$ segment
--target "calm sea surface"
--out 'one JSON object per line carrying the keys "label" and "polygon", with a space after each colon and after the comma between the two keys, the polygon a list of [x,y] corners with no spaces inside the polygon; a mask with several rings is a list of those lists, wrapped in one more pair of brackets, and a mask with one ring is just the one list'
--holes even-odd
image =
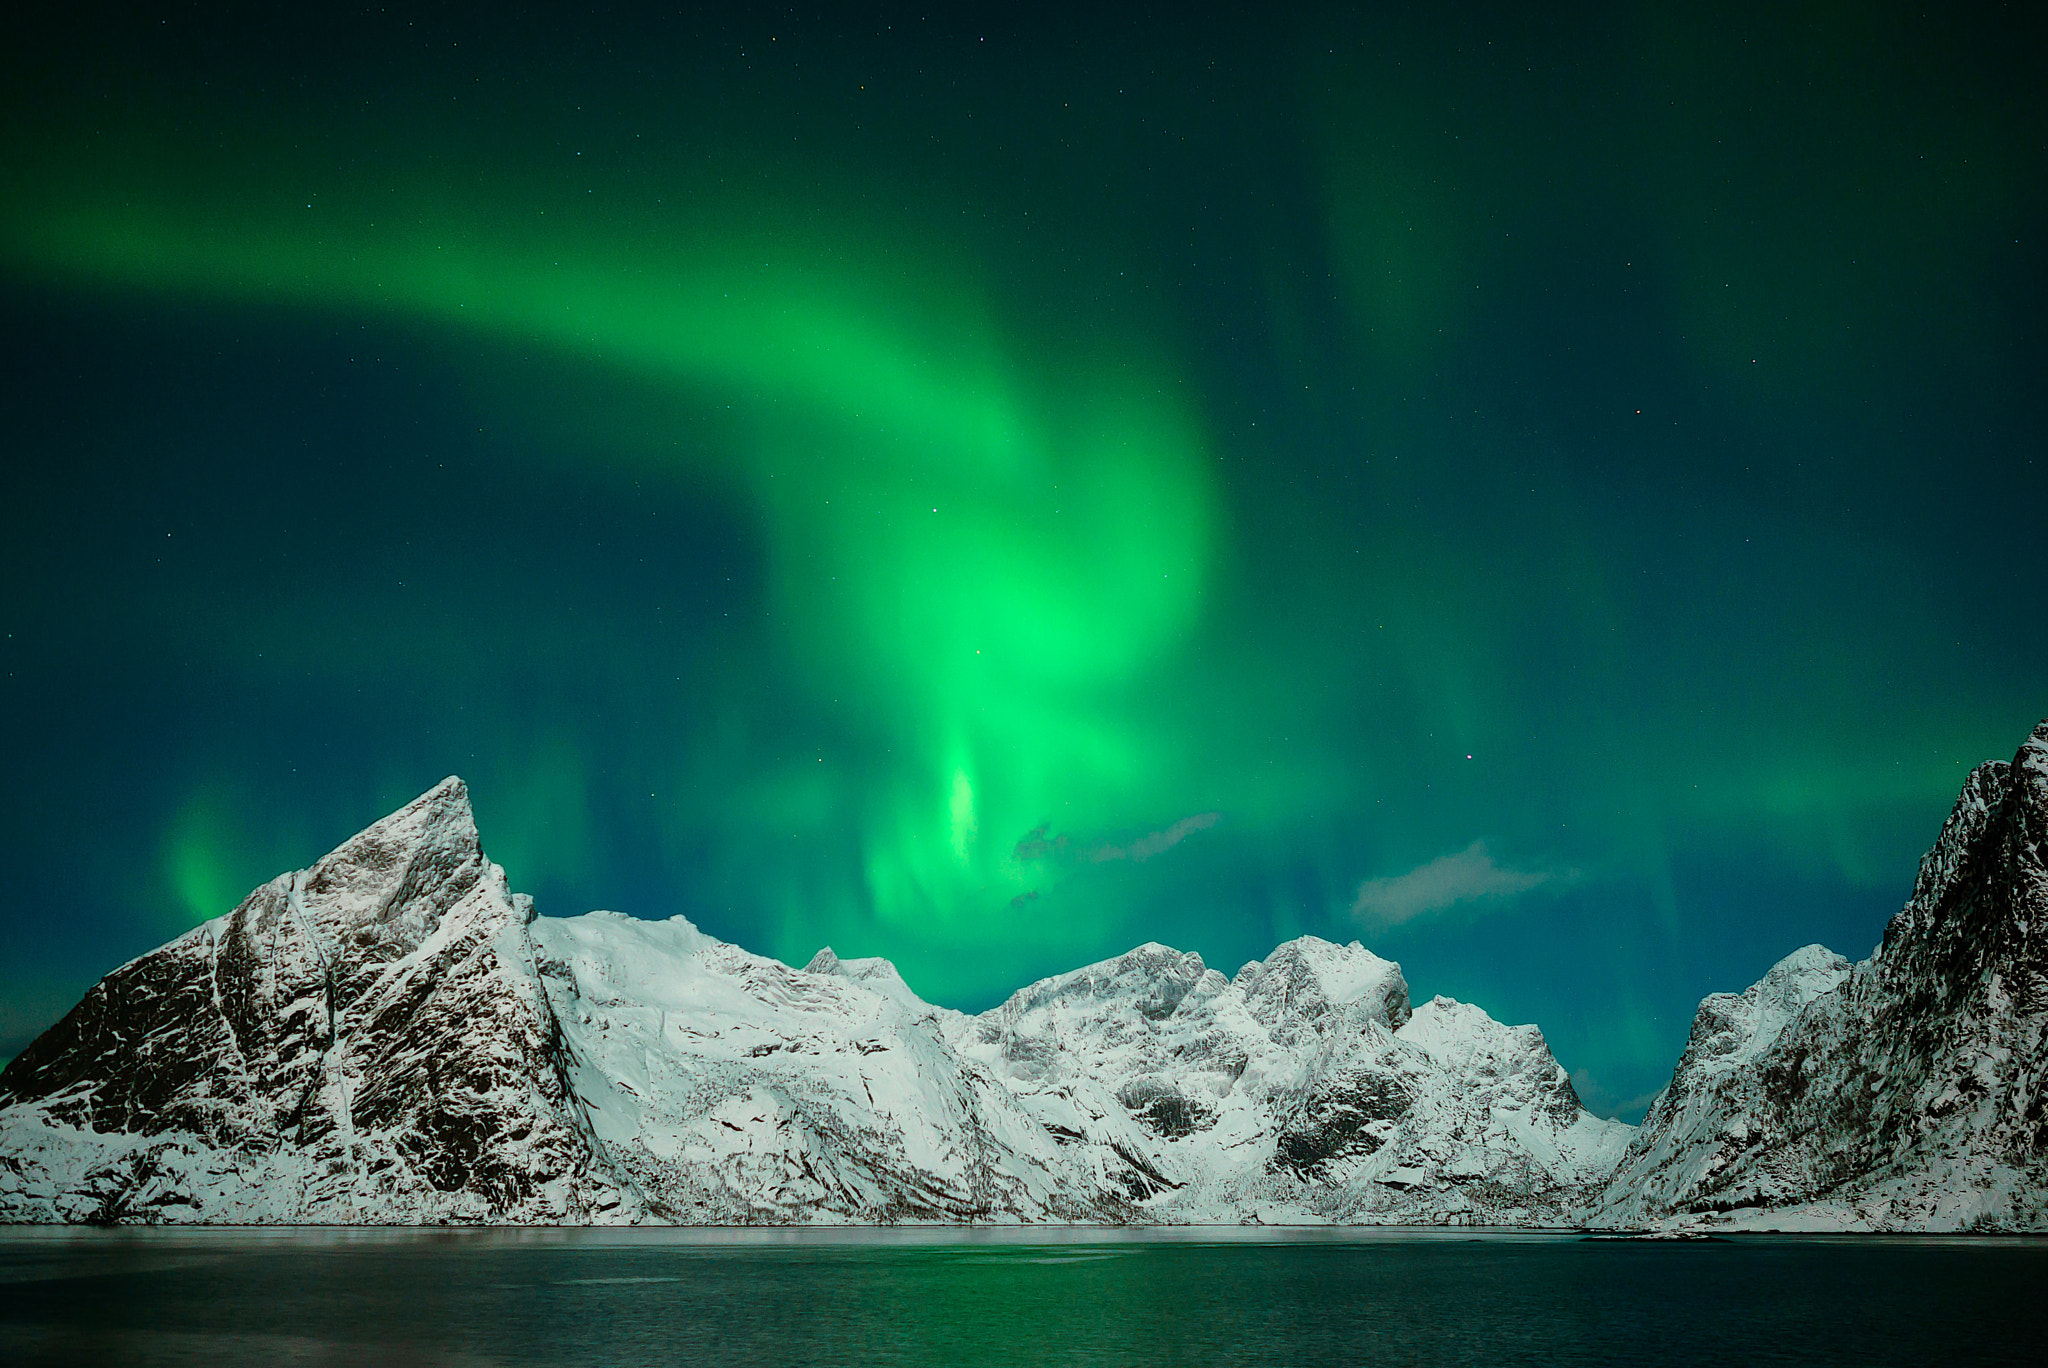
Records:
{"label": "calm sea surface", "polygon": [[568,1364],[1209,1365],[1827,1364],[2043,1363],[2048,1306],[2048,1241],[1751,1237],[1692,1243],[1593,1242],[1571,1237],[1449,1232],[1022,1231],[698,1232],[58,1232],[0,1230],[0,1363],[27,1364]]}

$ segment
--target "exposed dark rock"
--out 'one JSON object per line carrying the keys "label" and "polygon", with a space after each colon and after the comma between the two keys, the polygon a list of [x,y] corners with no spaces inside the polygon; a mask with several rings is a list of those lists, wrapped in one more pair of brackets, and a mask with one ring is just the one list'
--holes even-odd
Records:
{"label": "exposed dark rock", "polygon": [[1116,1093],[1118,1102],[1152,1134],[1165,1138],[1180,1138],[1208,1128],[1216,1122],[1213,1110],[1187,1097],[1169,1083],[1153,1078],[1139,1078],[1128,1083]]}
{"label": "exposed dark rock", "polygon": [[1390,1071],[1355,1072],[1327,1080],[1312,1091],[1279,1134],[1273,1165],[1306,1179],[1323,1177],[1332,1161],[1345,1157],[1371,1155],[1383,1145],[1383,1137],[1373,1123],[1395,1123],[1407,1115],[1416,1100],[1408,1084]]}

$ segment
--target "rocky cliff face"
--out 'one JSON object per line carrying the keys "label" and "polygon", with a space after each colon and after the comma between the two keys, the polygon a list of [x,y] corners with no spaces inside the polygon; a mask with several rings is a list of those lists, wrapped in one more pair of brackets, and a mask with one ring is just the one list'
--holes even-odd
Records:
{"label": "rocky cliff face", "polygon": [[2048,724],[2042,723],[2010,763],[1989,762],[1972,773],[1938,840],[1922,861],[1912,898],[1890,924],[1875,955],[1853,966],[1815,946],[1794,954],[1742,996],[1716,995],[1702,1003],[1688,1048],[1671,1083],[1652,1108],[1599,1204],[1599,1219],[1620,1223],[1704,1219],[1751,1225],[1886,1229],[2038,1229],[2048,1224],[2048,1127],[2043,1091],[2048,1055]]}

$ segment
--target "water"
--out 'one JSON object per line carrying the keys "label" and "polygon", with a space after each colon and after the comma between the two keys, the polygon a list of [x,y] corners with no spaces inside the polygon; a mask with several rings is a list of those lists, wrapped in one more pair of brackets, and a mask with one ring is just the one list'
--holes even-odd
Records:
{"label": "water", "polygon": [[15,1231],[0,1235],[0,1361],[9,1364],[770,1365],[1388,1365],[1853,1363],[1860,1364],[2040,1363],[2048,1241],[1759,1237],[1688,1243],[1591,1242],[1567,1236],[1449,1232],[801,1231],[232,1232]]}

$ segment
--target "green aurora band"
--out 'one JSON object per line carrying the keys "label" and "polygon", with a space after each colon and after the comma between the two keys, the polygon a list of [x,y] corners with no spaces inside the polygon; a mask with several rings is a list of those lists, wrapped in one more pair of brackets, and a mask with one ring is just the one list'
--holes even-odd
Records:
{"label": "green aurora band", "polygon": [[[103,112],[58,76],[8,99],[17,136],[0,153],[0,271],[35,297],[163,317],[405,337],[442,410],[469,409],[516,502],[579,487],[626,490],[692,536],[732,534],[685,569],[731,571],[730,620],[591,573],[540,610],[518,546],[455,528],[432,590],[374,594],[421,563],[383,548],[262,583],[221,569],[24,596],[22,639],[71,618],[126,612],[109,653],[180,653],[191,689],[237,699],[306,695],[320,727],[389,711],[398,743],[276,802],[276,751],[172,747],[146,804],[156,882],[95,896],[171,910],[126,933],[140,951],[373,818],[452,768],[471,778],[486,844],[520,887],[610,899],[619,842],[652,839],[627,911],[708,917],[707,929],[800,964],[820,945],[894,958],[924,996],[961,1007],[1153,936],[1234,964],[1302,931],[1363,940],[1408,965],[1413,982],[1543,1026],[1627,1094],[1655,1083],[1697,994],[1839,925],[1876,930],[1968,766],[2012,744],[2031,667],[2000,624],[1956,623],[1955,590],[1997,578],[1946,554],[1994,495],[1949,495],[1920,448],[1857,445],[1892,422],[1890,378],[1936,353],[2000,396],[1992,312],[2008,225],[2043,202],[2012,113],[1900,99],[1885,131],[1859,133],[1899,73],[1877,66],[1811,109],[1788,91],[1878,39],[1820,23],[1753,83],[1785,106],[1748,124],[1750,47],[1643,7],[1611,88],[1579,96],[1578,37],[1487,57],[1418,27],[1279,42],[1212,87],[1203,60],[1169,54],[1152,80],[1108,57],[1090,105],[1058,53],[948,105],[942,152],[922,54],[893,57],[894,113],[874,113],[864,55],[805,89],[823,153],[762,113],[793,89],[772,72],[719,123],[716,80],[687,118],[658,70],[584,122],[538,46],[458,114],[433,62],[370,109],[344,74],[323,97],[241,69],[235,94],[180,73]],[[1483,848],[1527,895],[1374,918],[1353,904],[1361,886]],[[1752,886],[1835,899],[1790,934]],[[57,694],[101,658],[82,648],[47,673]],[[107,967],[76,951],[51,979]]]}
{"label": "green aurora band", "polygon": [[[1096,943],[1071,917],[1012,914],[1061,873],[1061,861],[1019,859],[1020,837],[1047,823],[1081,833],[1133,832],[1187,818],[1191,758],[1171,716],[1145,692],[1199,621],[1215,556],[1219,517],[1201,416],[1179,400],[1187,381],[1133,338],[1097,337],[1053,349],[1006,325],[968,253],[932,230],[762,200],[697,211],[599,215],[540,207],[572,197],[537,187],[505,204],[438,198],[435,180],[501,185],[514,177],[485,167],[395,178],[424,188],[402,194],[354,189],[299,201],[273,181],[240,184],[154,148],[131,164],[181,166],[178,177],[95,170],[92,194],[47,190],[9,226],[8,250],[17,265],[104,287],[426,322],[666,387],[683,410],[735,412],[733,440],[680,448],[643,439],[634,454],[656,476],[727,479],[765,531],[772,610],[789,667],[827,702],[854,697],[893,760],[858,779],[782,765],[732,795],[752,824],[801,838],[856,816],[864,888],[839,892],[886,925],[941,946]],[[1383,549],[1387,578],[1415,577],[1392,597],[1467,627],[1426,635],[1404,665],[1461,748],[1489,737],[1486,660],[1467,656],[1486,607],[1459,599],[1471,588],[1411,547]],[[221,905],[236,861],[206,844],[231,819],[215,784],[178,816],[166,847],[174,884],[195,919]],[[1347,784],[1300,760],[1273,778],[1238,769],[1198,785],[1234,819],[1290,820]],[[1764,802],[1784,814],[1835,810],[1840,792],[1798,793],[1792,779],[1765,779]],[[784,913],[812,941],[829,915],[810,885]],[[1261,711],[1286,711],[1277,671],[1249,700]],[[1086,865],[1122,849],[1105,840],[1064,863]],[[1412,329],[1413,302],[1388,306],[1397,331]],[[1951,781],[1952,760],[1920,781],[1932,792]],[[1732,776],[1746,803],[1758,797],[1753,781]]]}
{"label": "green aurora band", "polygon": [[[857,695],[897,761],[877,790],[859,795],[866,902],[881,921],[955,943],[984,939],[990,911],[1033,896],[1058,869],[1017,857],[1018,837],[1051,819],[1097,831],[1153,804],[1149,787],[1173,742],[1128,702],[1199,619],[1217,519],[1200,421],[1176,399],[1182,381],[1136,346],[1100,337],[1054,357],[1006,336],[970,266],[935,256],[933,237],[888,243],[871,223],[844,223],[836,234],[761,204],[728,215],[656,215],[633,231],[548,228],[545,211],[438,204],[425,193],[378,206],[385,225],[238,187],[196,204],[119,184],[122,193],[99,205],[52,207],[9,234],[13,258],[88,282],[246,303],[400,317],[493,337],[663,385],[697,407],[737,410],[746,434],[711,454],[759,517],[770,556],[772,612],[797,675],[831,696]],[[846,796],[823,774],[771,777],[746,799],[765,828],[810,827],[834,820]],[[181,817],[168,846],[175,886],[196,917],[219,903],[223,889],[198,808]],[[1001,916],[996,936],[1065,940],[1070,928]],[[688,455],[642,448],[650,473],[691,474]]]}

